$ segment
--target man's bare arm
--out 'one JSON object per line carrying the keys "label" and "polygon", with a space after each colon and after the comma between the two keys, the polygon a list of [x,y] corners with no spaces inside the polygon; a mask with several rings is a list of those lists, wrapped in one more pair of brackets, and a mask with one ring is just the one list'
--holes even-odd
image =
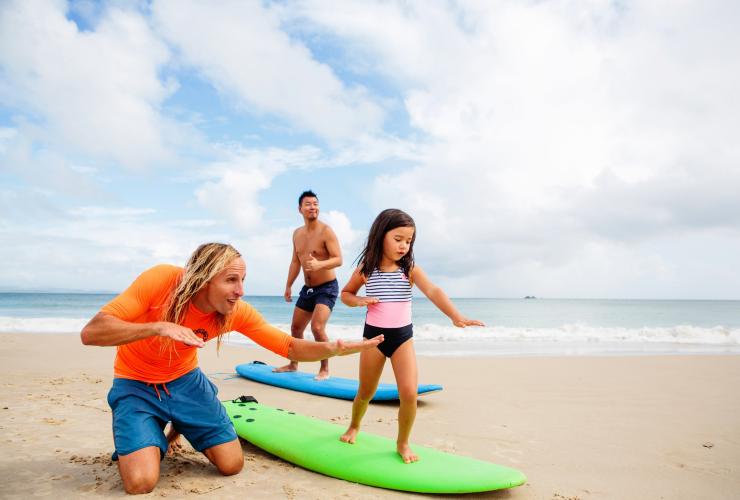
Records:
{"label": "man's bare arm", "polygon": [[341,266],[343,262],[340,245],[336,236],[332,229],[327,225],[324,231],[326,238],[324,243],[329,257],[324,260],[318,260],[311,254],[304,264],[304,270],[308,271],[329,270]]}
{"label": "man's bare arm", "polygon": [[319,361],[330,357],[347,355],[374,348],[385,339],[382,334],[371,339],[364,339],[361,341],[345,341],[340,339],[336,341],[328,342],[317,342],[300,339],[293,339],[287,357],[293,361]]}
{"label": "man's bare arm", "polygon": [[328,259],[324,261],[324,269],[332,269],[341,266],[343,262],[341,251],[337,236],[331,228],[327,226],[327,236],[325,244],[329,257]]}
{"label": "man's bare arm", "polygon": [[122,320],[112,315],[100,312],[93,317],[83,328],[81,332],[81,340],[84,345],[107,346],[117,346],[127,344],[142,339],[154,336],[168,337],[174,340],[202,348],[206,343],[190,329],[183,326],[167,322],[135,323]]}
{"label": "man's bare arm", "polygon": [[284,295],[286,302],[290,302],[292,295],[291,288],[297,277],[300,273],[301,265],[296,252],[294,244],[293,248],[292,257],[289,267],[289,269]]}

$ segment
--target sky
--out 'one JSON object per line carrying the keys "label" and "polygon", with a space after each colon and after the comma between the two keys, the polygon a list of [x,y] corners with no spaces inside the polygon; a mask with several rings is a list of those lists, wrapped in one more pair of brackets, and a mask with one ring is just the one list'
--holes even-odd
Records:
{"label": "sky", "polygon": [[142,270],[159,263],[183,264],[199,243],[225,241],[240,249],[248,265],[245,294],[282,295],[292,250],[291,234],[302,222],[296,199],[305,188],[318,193],[322,218],[337,232],[345,260],[337,275],[345,283],[376,215],[385,208],[403,208],[417,221],[416,260],[433,281],[453,297],[740,299],[740,4],[732,0],[392,1],[117,1],[7,0],[0,3],[0,290],[122,291]]}

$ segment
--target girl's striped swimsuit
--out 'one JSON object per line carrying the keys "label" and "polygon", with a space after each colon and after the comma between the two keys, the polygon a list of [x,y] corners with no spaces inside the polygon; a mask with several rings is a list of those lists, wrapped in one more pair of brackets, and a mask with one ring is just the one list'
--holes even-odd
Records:
{"label": "girl's striped swimsuit", "polygon": [[368,305],[364,333],[364,338],[372,338],[380,334],[385,335],[385,340],[377,347],[389,358],[401,344],[412,337],[413,333],[411,315],[412,286],[404,271],[400,268],[395,271],[385,272],[375,269],[366,280],[365,287],[367,296],[380,299],[378,303]]}

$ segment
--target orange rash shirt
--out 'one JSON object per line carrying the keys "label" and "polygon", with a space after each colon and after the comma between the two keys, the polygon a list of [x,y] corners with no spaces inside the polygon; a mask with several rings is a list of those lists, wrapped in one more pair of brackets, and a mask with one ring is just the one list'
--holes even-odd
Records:
{"label": "orange rash shirt", "polygon": [[[132,379],[150,383],[164,383],[174,380],[197,367],[197,348],[174,340],[169,347],[162,337],[154,336],[118,346],[114,366],[114,377]],[[184,271],[180,266],[158,265],[142,273],[126,290],[103,307],[100,311],[125,321],[137,323],[161,322],[163,310]],[[257,343],[281,356],[286,357],[292,342],[292,337],[267,323],[256,309],[244,301],[238,301],[230,316],[231,330],[241,333]],[[216,313],[203,313],[190,302],[182,325],[193,330],[196,334],[207,341],[217,337]]]}

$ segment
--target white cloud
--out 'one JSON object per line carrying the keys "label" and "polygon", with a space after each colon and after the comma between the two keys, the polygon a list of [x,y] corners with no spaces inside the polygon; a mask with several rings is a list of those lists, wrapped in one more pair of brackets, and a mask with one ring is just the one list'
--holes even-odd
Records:
{"label": "white cloud", "polygon": [[380,130],[383,118],[383,110],[371,100],[365,88],[345,86],[330,67],[316,60],[305,46],[293,40],[280,29],[280,19],[277,12],[256,2],[222,1],[216,9],[211,5],[193,1],[157,0],[152,7],[159,31],[178,48],[186,63],[195,67],[217,88],[240,103],[251,114],[270,113],[286,119],[290,125],[313,132],[328,140],[345,139]]}
{"label": "white cloud", "polygon": [[264,210],[259,206],[258,197],[259,193],[268,187],[271,181],[271,177],[263,174],[260,170],[247,167],[238,170],[228,169],[220,174],[218,181],[214,182],[207,182],[196,191],[197,199],[201,206],[205,207],[216,215],[228,220],[232,220],[236,229],[243,232],[247,232],[259,225]]}
{"label": "white cloud", "polygon": [[[439,278],[455,284],[457,294],[476,288],[482,294],[509,295],[518,290],[515,274],[559,295],[610,295],[610,289],[629,295],[628,286],[671,295],[682,279],[675,275],[666,280],[664,271],[685,262],[672,250],[683,241],[700,237],[712,228],[727,228],[739,238],[735,190],[739,184],[740,147],[733,138],[740,129],[740,101],[734,98],[740,79],[737,57],[739,11],[727,3],[629,3],[562,1],[437,4],[429,9],[424,2],[344,3],[340,9],[322,2],[308,2],[300,14],[321,29],[347,40],[347,59],[373,56],[374,70],[395,72],[412,124],[429,136],[424,158],[412,169],[375,180],[373,198],[376,210],[392,206],[408,209],[419,225],[418,251]],[[578,268],[592,278],[590,289],[566,278]],[[714,292],[723,296],[738,294],[737,284],[724,279]],[[641,255],[650,241],[662,241],[665,246]],[[470,286],[480,274],[489,286]],[[643,286],[660,281],[661,288]],[[556,281],[561,291],[547,285]],[[605,272],[594,273],[598,263]]]}
{"label": "white cloud", "polygon": [[298,29],[311,31],[311,26],[303,24],[307,20],[318,28],[320,36],[327,33],[341,40],[340,47],[346,52],[343,64],[356,71],[369,74],[379,73],[401,85],[425,84],[440,76],[439,67],[441,60],[454,74],[461,53],[465,51],[467,42],[465,35],[460,31],[462,19],[457,16],[463,13],[450,3],[434,2],[369,2],[361,0],[348,0],[332,3],[320,0],[297,1],[285,7],[281,13],[287,19],[291,19]]}
{"label": "white cloud", "polygon": [[[166,222],[157,222],[153,211],[132,207],[101,207],[91,206],[65,209],[54,201],[53,196],[37,193],[31,198],[24,196],[9,197],[8,201],[16,203],[21,212],[29,212],[25,218],[15,218],[0,226],[0,273],[3,277],[3,286],[24,289],[45,289],[52,288],[120,291],[146,268],[158,263],[175,263],[183,265],[190,254],[203,239],[220,239],[221,234],[212,230],[207,235],[202,231],[177,228]],[[52,216],[45,212],[54,212],[57,216]]]}
{"label": "white cloud", "polygon": [[363,232],[353,229],[352,224],[348,216],[343,212],[335,210],[330,210],[321,214],[320,218],[332,228],[338,239],[343,250],[348,249],[353,249],[362,243]]}
{"label": "white cloud", "polygon": [[332,167],[341,167],[359,165],[377,164],[391,160],[397,161],[418,162],[424,158],[422,146],[414,142],[386,136],[362,136],[356,138],[351,144],[338,146],[327,153],[325,159],[320,163],[316,163],[315,167],[327,166]]}
{"label": "white cloud", "polygon": [[293,228],[287,227],[265,227],[261,231],[241,234],[235,237],[236,248],[242,253],[247,265],[247,277],[245,281],[245,295],[282,295],[285,288],[285,283],[291,258]]}
{"label": "white cloud", "polygon": [[243,253],[248,265],[247,294],[282,294],[290,256],[292,228],[262,228],[258,231],[241,232],[226,220],[175,219],[172,214],[162,221],[162,213],[147,208],[120,206],[82,206],[65,209],[52,193],[0,191],[0,273],[3,277],[2,287],[14,289],[76,289],[121,291],[141,272],[151,266],[161,263],[184,265],[193,250],[205,241],[220,241],[232,243]]}
{"label": "white cloud", "polygon": [[62,193],[66,196],[89,199],[98,199],[101,195],[97,182],[90,174],[94,172],[88,167],[71,164],[68,157],[62,152],[55,149],[35,146],[32,139],[36,134],[36,129],[25,124],[19,129],[6,129],[5,140],[0,139],[0,165],[6,174],[12,174],[38,189]]}
{"label": "white cloud", "polygon": [[81,206],[69,210],[69,214],[73,216],[80,216],[93,218],[123,217],[121,218],[135,218],[144,215],[152,214],[156,212],[154,209],[146,208],[133,208],[129,207],[119,208],[114,208],[94,206]]}
{"label": "white cloud", "polygon": [[292,150],[285,150],[274,148],[263,150],[242,150],[230,152],[227,159],[212,163],[205,167],[199,176],[207,180],[196,191],[196,197],[200,205],[242,233],[250,233],[260,228],[264,211],[259,201],[260,194],[270,187],[274,177],[290,168],[297,168],[314,163],[319,156],[319,150],[313,147],[305,147]]}
{"label": "white cloud", "polygon": [[[220,2],[217,8],[192,1],[156,1],[150,5],[124,1],[102,7],[85,2],[72,6],[93,29],[81,32],[65,15],[65,2],[5,2],[0,5],[0,101],[7,120],[0,129],[0,153],[5,184],[0,187],[0,236],[5,244],[0,273],[20,284],[46,278],[55,285],[72,276],[109,284],[159,258],[181,264],[198,242],[233,239],[246,255],[257,292],[280,294],[290,255],[290,227],[266,227],[265,204],[278,177],[320,168],[381,164],[386,174],[367,184],[372,214],[390,206],[408,210],[418,223],[418,261],[453,295],[481,295],[738,297],[740,279],[731,271],[740,242],[739,167],[740,65],[738,59],[740,13],[731,2],[504,1],[500,2]],[[163,67],[211,84],[255,123],[246,142],[222,146],[186,122],[204,110],[179,100],[177,117],[164,118],[160,109],[177,86],[161,77]],[[170,163],[176,156],[182,188],[192,190],[205,215],[182,221],[177,211],[153,214],[132,190],[115,191],[125,199],[104,199],[99,185],[112,164],[140,167]],[[367,215],[345,210],[321,214],[341,237],[347,270],[366,233],[351,222]],[[274,139],[276,116],[287,134],[309,130],[321,140],[290,150]],[[48,258],[54,247],[55,269],[35,274],[27,269]],[[388,131],[410,129],[401,139]],[[172,181],[152,177],[170,190]],[[390,115],[400,122],[383,128]]]}
{"label": "white cloud", "polygon": [[175,127],[160,115],[159,107],[171,91],[158,77],[159,68],[170,58],[168,48],[154,36],[142,16],[134,11],[109,9],[93,31],[81,32],[74,23],[65,17],[65,2],[48,0],[31,2],[19,1],[3,2],[0,13],[0,63],[4,76],[0,89],[0,102],[21,110],[26,118],[40,124],[39,132],[34,141],[61,151],[114,161],[126,166],[139,167],[172,158],[167,143]]}

